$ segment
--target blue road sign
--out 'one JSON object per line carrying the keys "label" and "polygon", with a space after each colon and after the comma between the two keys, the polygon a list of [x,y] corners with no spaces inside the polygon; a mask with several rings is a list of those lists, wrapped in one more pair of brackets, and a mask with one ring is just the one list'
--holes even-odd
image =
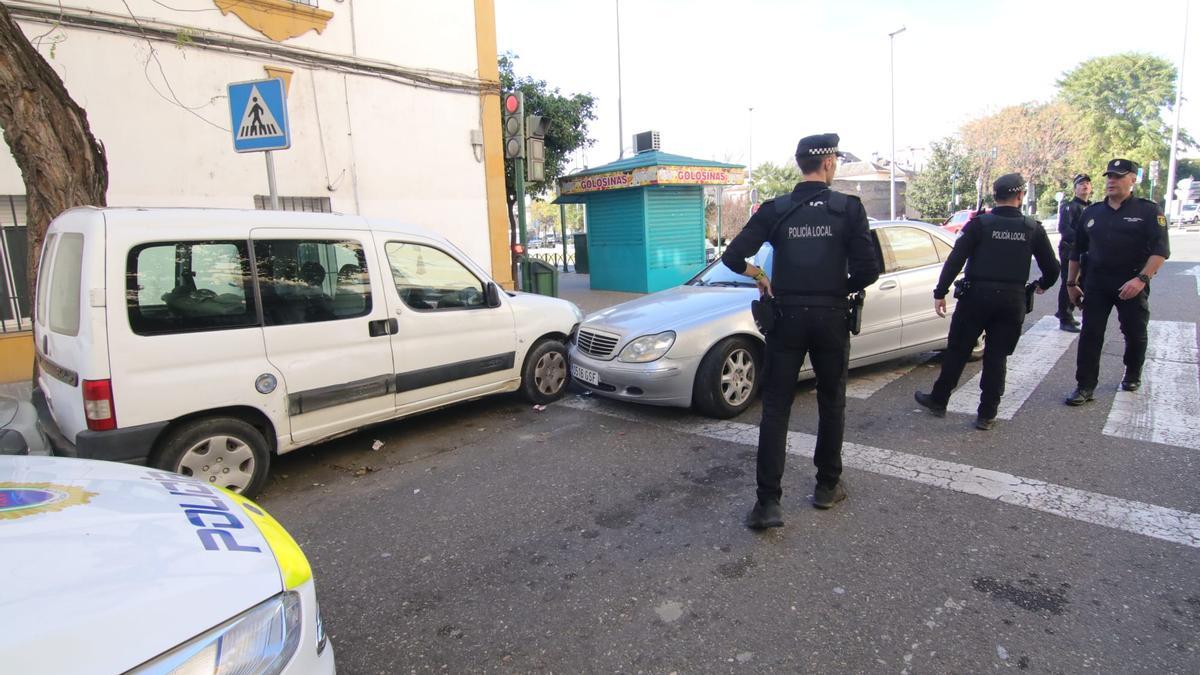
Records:
{"label": "blue road sign", "polygon": [[283,79],[277,78],[229,84],[228,88],[234,148],[236,152],[250,152],[285,149],[290,148],[290,133]]}

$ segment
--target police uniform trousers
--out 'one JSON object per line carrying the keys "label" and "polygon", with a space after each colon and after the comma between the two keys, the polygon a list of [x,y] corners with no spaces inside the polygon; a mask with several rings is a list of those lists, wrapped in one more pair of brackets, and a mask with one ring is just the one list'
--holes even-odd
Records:
{"label": "police uniform trousers", "polygon": [[1010,288],[989,287],[981,288],[978,283],[958,301],[951,320],[947,349],[944,354],[940,374],[933,387],[931,397],[940,405],[946,405],[953,391],[957,387],[964,368],[981,334],[985,334],[985,351],[980,385],[981,393],[978,415],[986,419],[995,418],[1005,386],[1007,357],[1013,353],[1020,337],[1025,314],[1025,298],[1023,286],[1015,284]]}
{"label": "police uniform trousers", "polygon": [[849,350],[849,334],[845,307],[793,306],[784,304],[775,328],[766,338],[766,354],[763,390],[763,414],[760,426],[757,462],[757,497],[760,502],[778,502],[782,494],[781,481],[784,468],[789,418],[796,390],[798,376],[806,356],[810,358],[816,377],[819,420],[814,458],[818,484],[831,487],[839,481],[842,470],[841,450],[844,432],[845,400]]}
{"label": "police uniform trousers", "polygon": [[1108,320],[1114,307],[1117,311],[1120,329],[1125,338],[1124,363],[1126,370],[1125,378],[1129,380],[1140,380],[1148,342],[1148,325],[1150,314],[1148,301],[1149,291],[1148,285],[1140,294],[1127,300],[1120,300],[1119,295],[1121,286],[1135,276],[1136,272],[1089,269],[1086,277],[1084,295],[1083,319],[1077,354],[1076,382],[1081,389],[1094,390],[1098,383],[1099,365]]}
{"label": "police uniform trousers", "polygon": [[1062,322],[1070,321],[1073,317],[1073,306],[1069,297],[1067,283],[1069,272],[1069,259],[1071,244],[1061,241],[1058,248],[1060,267],[1060,280],[1058,296],[1058,306],[1055,316]]}

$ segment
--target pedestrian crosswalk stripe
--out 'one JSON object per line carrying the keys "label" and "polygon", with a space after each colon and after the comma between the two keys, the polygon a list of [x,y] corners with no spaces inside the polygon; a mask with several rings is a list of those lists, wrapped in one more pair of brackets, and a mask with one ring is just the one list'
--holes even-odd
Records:
{"label": "pedestrian crosswalk stripe", "polygon": [[867,399],[889,384],[905,376],[915,368],[929,361],[935,355],[931,351],[884,364],[865,367],[861,369],[851,371],[846,389],[846,397],[858,399]]}
{"label": "pedestrian crosswalk stripe", "polygon": [[[842,464],[846,467],[1023,507],[1073,520],[1098,525],[1200,549],[1200,514],[1110,496],[968,465],[852,443],[844,443]],[[690,416],[666,417],[661,414],[650,415],[629,405],[588,398],[575,397],[562,400],[558,405],[645,425],[654,425],[674,431],[752,447],[757,445],[758,427],[730,421],[703,421]],[[816,436],[789,430],[787,438],[787,453],[812,458]]]}
{"label": "pedestrian crosswalk stripe", "polygon": [[1200,380],[1196,325],[1190,322],[1151,321],[1149,325],[1149,343],[1142,375],[1142,385],[1138,392],[1118,391],[1103,430],[1105,435],[1164,444],[1200,450]]}
{"label": "pedestrian crosswalk stripe", "polygon": [[[1005,391],[998,409],[997,417],[1010,421],[1052,368],[1070,347],[1078,335],[1059,330],[1059,322],[1054,316],[1044,316],[1021,337],[1014,353],[1008,359]],[[980,398],[981,372],[967,382],[960,385],[951,397],[947,405],[947,411],[976,414]]]}

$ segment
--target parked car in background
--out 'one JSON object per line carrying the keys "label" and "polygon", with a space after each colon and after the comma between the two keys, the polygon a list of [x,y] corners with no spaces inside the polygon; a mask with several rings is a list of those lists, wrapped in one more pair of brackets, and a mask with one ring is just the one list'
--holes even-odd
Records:
{"label": "parked car in background", "polygon": [[[590,314],[579,327],[569,348],[572,377],[586,389],[606,397],[647,404],[695,408],[706,415],[721,418],[733,417],[750,406],[759,388],[764,343],[750,313],[750,302],[758,296],[756,284],[717,261],[685,284]],[[882,275],[867,291],[861,334],[851,338],[851,368],[945,347],[950,321],[935,314],[931,297],[944,261],[952,249],[954,236],[940,228],[912,220],[871,224]],[[766,244],[751,262],[772,274],[773,251]],[[800,379],[814,376],[807,362]],[[951,311],[955,300],[946,298]]]}
{"label": "parked car in background", "polygon": [[547,296],[503,293],[484,271],[445,238],[421,228],[335,214],[197,209],[99,209],[87,207],[67,211],[50,223],[41,256],[34,335],[40,369],[32,399],[56,454],[143,464],[203,479],[208,483],[252,496],[265,482],[271,456],[340,436],[369,425],[496,393],[518,391],[539,405],[561,397],[568,378],[565,342],[582,315],[572,303]]}
{"label": "parked car in background", "polygon": [[78,459],[0,456],[0,548],[3,552],[4,593],[0,601],[0,652],[5,673],[280,673],[286,675],[332,674],[336,671],[333,648],[324,632],[309,561],[287,531],[259,505],[201,481],[146,467]]}
{"label": "parked car in background", "polygon": [[941,224],[941,228],[952,234],[957,236],[965,225],[971,218],[975,212],[971,210],[960,210],[955,212]]}
{"label": "parked car in background", "polygon": [[1191,224],[1200,222],[1200,204],[1194,203],[1186,203],[1182,205],[1179,218],[1181,223],[1186,224]]}
{"label": "parked car in background", "polygon": [[0,394],[0,455],[49,455],[49,448],[44,435],[38,427],[36,410],[32,403]]}

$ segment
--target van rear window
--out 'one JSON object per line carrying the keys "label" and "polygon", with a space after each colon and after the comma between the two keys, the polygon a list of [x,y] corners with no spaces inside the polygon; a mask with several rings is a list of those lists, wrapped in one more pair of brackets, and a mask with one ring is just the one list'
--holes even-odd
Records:
{"label": "van rear window", "polygon": [[62,235],[54,258],[52,278],[50,284],[49,305],[48,309],[50,330],[61,335],[74,336],[78,335],[80,323],[81,272],[84,244],[83,235],[78,233],[67,233]]}
{"label": "van rear window", "polygon": [[126,299],[131,330],[140,335],[156,335],[253,327],[258,326],[247,241],[178,241],[144,244],[133,248],[128,255],[126,275]]}

